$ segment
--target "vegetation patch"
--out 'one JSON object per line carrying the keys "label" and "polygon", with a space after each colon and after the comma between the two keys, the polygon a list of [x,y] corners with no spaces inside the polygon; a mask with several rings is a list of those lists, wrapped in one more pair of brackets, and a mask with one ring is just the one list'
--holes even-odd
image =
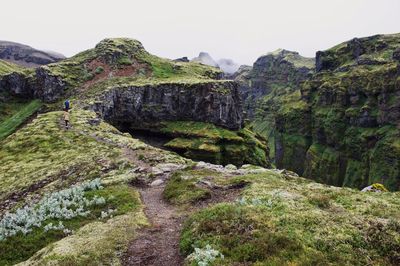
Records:
{"label": "vegetation patch", "polygon": [[55,192],[43,198],[36,204],[19,209],[12,213],[5,214],[0,223],[0,261],[1,265],[11,265],[29,258],[37,251],[53,242],[73,233],[81,227],[91,222],[99,219],[104,221],[115,216],[124,214],[138,209],[140,205],[140,201],[136,192],[126,186],[112,186],[103,188],[98,179],[57,192]]}
{"label": "vegetation patch", "polygon": [[238,131],[233,131],[221,128],[209,123],[189,121],[175,121],[171,122],[162,122],[160,132],[176,138],[165,144],[165,146],[173,149],[192,159],[206,161],[218,164],[230,164],[241,165],[247,163],[264,166],[270,165],[266,139],[247,128],[242,129]]}
{"label": "vegetation patch", "polygon": [[205,199],[211,196],[209,189],[202,188],[196,185],[196,183],[199,179],[199,176],[194,175],[190,172],[185,172],[185,175],[181,172],[177,172],[172,175],[167,184],[163,192],[163,195],[166,200],[173,204],[182,205],[197,202]]}
{"label": "vegetation patch", "polygon": [[[41,102],[37,100],[33,100],[26,103],[20,103],[20,102],[12,104],[4,104],[4,106],[0,108],[2,113],[6,113],[4,118],[2,117],[0,121],[0,141],[5,138],[12,133],[31,116],[42,106]],[[4,110],[8,107],[10,111]]]}

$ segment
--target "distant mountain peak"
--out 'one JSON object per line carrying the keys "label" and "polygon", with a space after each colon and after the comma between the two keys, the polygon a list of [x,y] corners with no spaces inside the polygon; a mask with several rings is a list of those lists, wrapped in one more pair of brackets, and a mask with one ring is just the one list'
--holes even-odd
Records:
{"label": "distant mountain peak", "polygon": [[193,58],[191,61],[198,62],[207,65],[220,68],[223,71],[227,74],[232,74],[236,72],[239,68],[240,65],[235,62],[231,59],[226,58],[222,58],[217,61],[212,58],[209,53],[205,52],[200,52],[198,57]]}
{"label": "distant mountain peak", "polygon": [[65,56],[59,53],[38,50],[27,45],[14,42],[6,41],[0,41],[0,59],[23,66],[28,67],[35,67],[48,64],[57,62],[61,60],[65,59]]}

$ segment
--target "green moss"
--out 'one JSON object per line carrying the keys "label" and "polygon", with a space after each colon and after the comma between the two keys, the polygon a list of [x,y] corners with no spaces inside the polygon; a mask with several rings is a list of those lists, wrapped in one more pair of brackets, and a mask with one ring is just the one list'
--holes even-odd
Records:
{"label": "green moss", "polygon": [[342,172],[340,168],[340,154],[335,150],[325,146],[317,144],[313,144],[307,152],[305,166],[306,164],[304,175],[317,181],[328,184],[340,186],[342,185],[343,179]]}
{"label": "green moss", "polygon": [[267,144],[265,139],[261,136],[246,128],[237,131],[233,131],[221,128],[209,123],[196,122],[190,121],[176,121],[172,122],[163,122],[160,131],[170,136],[177,137],[164,145],[180,152],[184,151],[184,155],[190,158],[198,160],[202,160],[218,164],[230,164],[241,165],[247,163],[264,166],[270,166]]}
{"label": "green moss", "polygon": [[203,137],[218,140],[222,140],[222,139],[230,141],[243,141],[243,139],[232,131],[218,127],[213,124],[209,123],[189,121],[171,121],[167,122],[162,122],[162,127],[160,131],[164,133],[176,136],[176,135],[192,137]]}
{"label": "green moss", "polygon": [[276,153],[276,164],[278,168],[287,169],[295,172],[301,174],[304,172],[305,164],[305,157],[311,141],[310,138],[306,137],[302,135],[288,134],[277,134],[275,136],[276,146],[279,147],[279,154]]}
{"label": "green moss", "polygon": [[190,172],[185,172],[185,175],[179,172],[173,174],[173,176],[169,179],[167,184],[163,192],[163,197],[168,201],[173,204],[177,204],[179,205],[197,202],[210,197],[210,191],[204,188],[197,186],[196,183],[198,181],[198,177],[192,176]]}
{"label": "green moss", "polygon": [[201,211],[189,219],[186,224],[181,240],[181,251],[188,255],[193,251],[193,247],[204,247],[207,243],[216,248],[231,262],[256,262],[265,261],[270,259],[282,261],[282,258],[289,260],[301,251],[302,247],[300,241],[294,238],[292,234],[287,234],[287,232],[277,232],[272,228],[269,227],[267,221],[263,222],[257,220],[256,210],[229,204],[221,204],[214,207]]}

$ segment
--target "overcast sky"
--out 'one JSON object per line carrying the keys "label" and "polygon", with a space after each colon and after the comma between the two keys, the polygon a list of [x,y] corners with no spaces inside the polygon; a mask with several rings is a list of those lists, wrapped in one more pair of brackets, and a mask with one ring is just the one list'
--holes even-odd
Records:
{"label": "overcast sky", "polygon": [[56,51],[71,56],[78,52],[92,47],[102,39],[108,37],[128,37],[140,40],[149,52],[163,57],[174,58],[185,56],[192,58],[202,51],[207,51],[215,58],[231,58],[240,63],[252,64],[258,56],[278,48],[298,51],[305,56],[314,56],[317,50],[323,50],[354,37],[360,37],[383,33],[393,33],[400,32],[400,0],[249,0],[243,1],[231,0],[66,0],[2,0],[0,4],[0,40],[20,42],[37,48]]}

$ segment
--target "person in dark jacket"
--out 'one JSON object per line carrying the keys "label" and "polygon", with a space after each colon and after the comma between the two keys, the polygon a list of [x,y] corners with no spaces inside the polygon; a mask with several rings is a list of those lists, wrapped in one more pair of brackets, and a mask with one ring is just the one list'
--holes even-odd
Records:
{"label": "person in dark jacket", "polygon": [[68,99],[67,99],[64,104],[65,104],[65,109],[68,111],[70,108],[70,103]]}

